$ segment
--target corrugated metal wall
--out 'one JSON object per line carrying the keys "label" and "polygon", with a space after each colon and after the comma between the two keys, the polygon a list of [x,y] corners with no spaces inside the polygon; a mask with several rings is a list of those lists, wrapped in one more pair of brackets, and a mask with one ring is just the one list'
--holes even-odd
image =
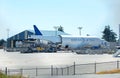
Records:
{"label": "corrugated metal wall", "polygon": [[23,41],[27,39],[29,35],[33,35],[34,33],[27,30],[24,31],[13,36],[7,39],[7,48],[14,48],[15,46],[16,41]]}

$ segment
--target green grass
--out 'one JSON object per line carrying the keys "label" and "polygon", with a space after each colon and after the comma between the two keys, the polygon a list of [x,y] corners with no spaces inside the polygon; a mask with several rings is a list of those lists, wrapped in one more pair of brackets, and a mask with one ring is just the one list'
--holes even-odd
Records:
{"label": "green grass", "polygon": [[0,72],[0,78],[6,78],[8,77],[4,74]]}
{"label": "green grass", "polygon": [[10,75],[8,76],[0,72],[0,78],[25,78],[27,77],[23,77],[20,75]]}

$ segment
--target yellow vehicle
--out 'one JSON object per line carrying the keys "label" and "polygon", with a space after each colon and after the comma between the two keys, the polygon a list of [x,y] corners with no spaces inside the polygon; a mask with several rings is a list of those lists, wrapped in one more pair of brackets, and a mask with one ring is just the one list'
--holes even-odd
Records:
{"label": "yellow vehicle", "polygon": [[37,47],[37,51],[43,51],[45,49],[41,47]]}

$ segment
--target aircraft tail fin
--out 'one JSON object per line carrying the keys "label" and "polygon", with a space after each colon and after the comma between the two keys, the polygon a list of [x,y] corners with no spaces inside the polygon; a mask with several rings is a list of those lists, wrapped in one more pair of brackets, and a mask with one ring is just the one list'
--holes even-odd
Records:
{"label": "aircraft tail fin", "polygon": [[42,34],[39,29],[38,29],[36,25],[32,25],[34,26],[35,35],[42,35]]}

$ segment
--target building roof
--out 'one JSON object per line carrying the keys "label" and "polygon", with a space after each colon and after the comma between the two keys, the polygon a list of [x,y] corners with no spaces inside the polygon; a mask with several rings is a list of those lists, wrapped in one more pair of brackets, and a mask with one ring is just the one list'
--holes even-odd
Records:
{"label": "building roof", "polygon": [[10,40],[22,40],[27,39],[27,36],[30,35],[34,35],[34,33],[30,31],[26,30],[23,31],[12,36],[7,39]]}
{"label": "building roof", "polygon": [[[47,30],[40,30],[43,35],[46,36],[50,36],[63,35],[70,35],[70,34],[63,32],[59,31]],[[36,33],[32,30],[27,30],[33,33]]]}
{"label": "building roof", "polygon": [[[13,36],[7,39],[9,39],[12,40],[10,39],[15,40],[22,40],[27,39],[28,35],[35,35],[35,34],[34,30],[25,30],[21,32],[16,34]],[[50,36],[63,35],[70,35],[64,32],[59,31],[45,30],[41,30],[41,32],[43,35],[44,36]]]}

